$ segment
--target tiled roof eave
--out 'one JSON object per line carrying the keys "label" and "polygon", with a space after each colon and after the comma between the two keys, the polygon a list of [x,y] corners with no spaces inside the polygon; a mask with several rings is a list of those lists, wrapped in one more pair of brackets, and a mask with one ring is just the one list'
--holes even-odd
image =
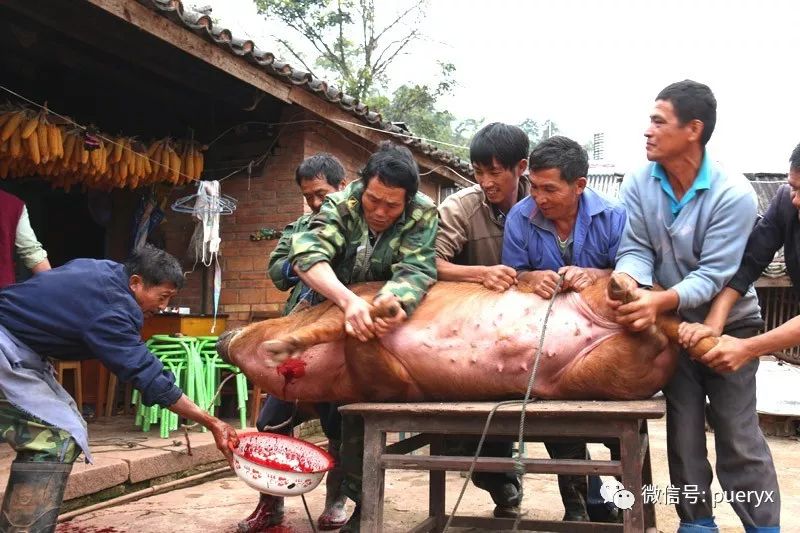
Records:
{"label": "tiled roof eave", "polygon": [[[407,132],[383,119],[380,113],[372,110],[356,98],[345,94],[335,86],[276,58],[273,53],[259,49],[253,41],[236,38],[232,31],[228,29],[215,27],[210,16],[186,9],[180,0],[135,0],[141,4],[182,27],[221,48],[233,56],[241,58],[272,76],[292,85],[301,87],[320,98],[337,106],[368,126],[382,130],[390,134],[407,135]],[[438,148],[420,139],[396,136],[396,140],[442,164],[449,167],[457,173],[471,178],[472,170],[469,164],[450,152]]]}

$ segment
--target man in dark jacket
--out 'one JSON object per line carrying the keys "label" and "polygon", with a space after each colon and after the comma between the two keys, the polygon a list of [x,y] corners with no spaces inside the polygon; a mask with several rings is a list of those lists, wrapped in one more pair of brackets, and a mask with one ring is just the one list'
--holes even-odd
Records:
{"label": "man in dark jacket", "polygon": [[[757,223],[750,236],[739,270],[716,298],[704,324],[682,323],[679,330],[681,342],[686,346],[692,346],[707,336],[719,336],[731,308],[757,279],[773,259],[777,251],[783,246],[787,271],[796,291],[800,288],[800,188],[800,143],[791,153],[788,183],[780,187],[763,218]],[[745,339],[723,336],[718,345],[701,358],[701,362],[718,372],[734,372],[750,361],[760,356],[790,348],[797,345],[800,338],[800,317],[795,317],[782,325],[763,334]]]}
{"label": "man in dark jacket", "polygon": [[213,433],[217,446],[230,461],[231,446],[237,445],[237,435],[232,427],[200,409],[175,384],[175,378],[147,348],[139,335],[145,318],[163,310],[184,282],[181,266],[173,256],[147,245],[134,254],[124,265],[106,260],[78,259],[0,291],[0,434],[16,451],[0,514],[0,531],[33,531],[43,533],[54,531],[67,480],[73,463],[82,451],[91,462],[86,425],[71,398],[55,380],[48,358],[71,360],[96,357],[123,382],[130,382],[139,390],[146,405],[157,404],[181,416],[200,423]]}

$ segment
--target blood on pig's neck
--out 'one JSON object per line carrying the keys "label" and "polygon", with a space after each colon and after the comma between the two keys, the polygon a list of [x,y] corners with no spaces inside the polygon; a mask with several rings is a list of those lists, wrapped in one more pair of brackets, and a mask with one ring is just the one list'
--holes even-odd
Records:
{"label": "blood on pig's neck", "polygon": [[290,358],[285,361],[276,368],[277,373],[284,377],[283,395],[285,398],[287,386],[295,380],[305,375],[306,364],[302,359]]}

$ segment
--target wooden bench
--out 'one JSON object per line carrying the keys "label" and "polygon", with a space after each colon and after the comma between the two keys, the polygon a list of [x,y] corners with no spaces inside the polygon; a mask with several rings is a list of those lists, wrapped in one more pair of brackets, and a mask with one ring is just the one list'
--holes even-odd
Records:
{"label": "wooden bench", "polygon": [[[385,471],[391,469],[429,471],[429,517],[409,531],[442,531],[453,506],[445,508],[445,475],[447,471],[468,471],[473,457],[441,456],[443,437],[448,436],[481,435],[490,410],[497,404],[490,402],[474,403],[356,403],[339,408],[343,415],[364,417],[365,437],[361,530],[368,533],[383,531],[383,506]],[[621,460],[524,459],[525,472],[540,474],[594,474],[618,477],[625,488],[634,494],[635,502],[631,509],[623,511],[624,524],[606,524],[522,519],[519,528],[525,530],[564,532],[633,532],[655,531],[655,510],[652,503],[643,506],[642,486],[652,483],[647,426],[647,419],[662,418],[666,412],[663,397],[640,401],[535,401],[526,408],[525,441],[537,441],[578,437],[590,442],[619,441]],[[489,436],[518,436],[521,406],[505,406],[496,411],[489,430]],[[514,519],[456,515],[451,526],[490,529],[511,529]],[[514,472],[514,459],[480,457],[474,471]],[[418,432],[418,434],[389,446],[385,445],[387,432]],[[430,455],[406,455],[411,451],[430,445]],[[531,498],[523,501],[523,509],[533,502]]]}

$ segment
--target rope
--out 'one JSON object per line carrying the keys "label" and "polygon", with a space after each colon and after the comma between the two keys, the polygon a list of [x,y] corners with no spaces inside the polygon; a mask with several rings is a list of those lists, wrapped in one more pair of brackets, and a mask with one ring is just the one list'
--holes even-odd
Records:
{"label": "rope", "polygon": [[[526,409],[528,403],[532,400],[530,396],[534,383],[544,342],[547,325],[553,305],[563,283],[564,276],[561,274],[553,295],[549,301],[544,318],[538,346],[534,358],[534,363],[532,367],[524,400],[510,400],[497,403],[492,409],[487,417],[478,445],[467,475],[455,505],[442,532],[444,533],[448,531],[474,472],[475,467],[489,430],[490,425],[496,411],[502,406],[522,405],[519,428],[518,445],[515,456],[515,471],[521,478],[525,473],[525,468],[522,459],[521,452],[524,441],[524,433]],[[517,532],[521,518],[521,511],[515,520],[512,530]],[[524,494],[524,484],[520,482],[519,494],[520,500],[520,507]]]}
{"label": "rope", "polygon": [[[221,392],[223,387],[227,381],[236,376],[236,373],[232,372],[222,380],[219,385],[214,396],[204,410],[208,413]],[[190,457],[192,455],[191,446],[189,435],[189,430],[199,425],[198,421],[191,424],[182,424],[180,428],[184,431],[184,436],[187,449],[187,453]]]}

